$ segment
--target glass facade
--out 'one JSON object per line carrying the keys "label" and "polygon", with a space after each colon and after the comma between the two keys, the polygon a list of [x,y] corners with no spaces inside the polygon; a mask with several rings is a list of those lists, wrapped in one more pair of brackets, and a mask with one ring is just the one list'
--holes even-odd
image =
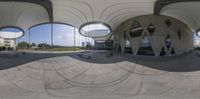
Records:
{"label": "glass facade", "polygon": [[55,51],[73,51],[80,50],[91,49],[94,45],[94,41],[92,38],[86,37],[80,34],[77,28],[75,28],[72,26],[64,24],[56,23],[52,23],[54,24],[46,23],[48,24],[43,24],[35,26],[31,28],[25,33],[24,37],[17,39],[17,44],[21,43],[22,42],[27,42],[29,46],[29,48],[35,49],[50,50],[48,49]]}

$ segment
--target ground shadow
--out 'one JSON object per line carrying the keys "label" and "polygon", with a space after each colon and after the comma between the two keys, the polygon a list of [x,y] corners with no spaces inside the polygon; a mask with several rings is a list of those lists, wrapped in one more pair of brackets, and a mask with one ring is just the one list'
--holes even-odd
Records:
{"label": "ground shadow", "polygon": [[[189,53],[191,54],[185,54],[176,56],[154,57],[134,56],[136,57],[129,58],[127,59],[131,62],[133,60],[137,62],[135,63],[151,68],[165,71],[174,72],[186,72],[199,71],[200,69],[200,57],[199,57],[195,54]],[[131,57],[130,55],[129,57]]]}
{"label": "ground shadow", "polygon": [[0,70],[8,69],[11,68],[25,64],[35,61],[48,58],[57,57],[69,55],[69,53],[52,53],[48,52],[50,53],[24,53],[26,54],[18,53],[20,54],[16,57],[0,57]]}
{"label": "ground shadow", "polygon": [[199,71],[200,69],[200,57],[198,57],[198,55],[193,53],[180,55],[174,56],[163,57],[143,56],[134,56],[131,54],[122,54],[116,53],[111,56],[107,57],[107,52],[93,52],[89,54],[93,57],[90,59],[89,59],[81,57],[78,56],[78,53],[54,53],[48,52],[50,53],[32,53],[20,54],[18,57],[14,58],[10,58],[0,57],[0,70],[8,69],[11,68],[35,61],[43,59],[51,58],[56,57],[68,56],[75,59],[82,61],[91,63],[106,64],[121,62],[126,61],[134,63],[145,66],[151,68],[165,71],[174,72],[186,72]]}

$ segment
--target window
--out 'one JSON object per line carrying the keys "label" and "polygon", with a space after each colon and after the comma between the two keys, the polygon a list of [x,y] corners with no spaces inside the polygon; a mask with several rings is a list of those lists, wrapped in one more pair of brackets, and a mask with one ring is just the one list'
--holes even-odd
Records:
{"label": "window", "polygon": [[48,50],[59,51],[73,51],[83,49],[85,49],[85,47],[89,47],[90,48],[94,46],[94,39],[92,38],[86,37],[80,34],[77,28],[74,27],[70,25],[59,23],[45,23],[43,24],[37,25],[32,27],[26,32],[25,37],[25,38],[18,39],[17,42],[18,45],[22,43],[27,43],[25,44],[30,46],[26,47],[19,47],[22,48],[30,48],[40,50],[45,50],[50,51]]}
{"label": "window", "polygon": [[133,21],[133,23],[131,27],[130,34],[131,38],[140,37],[142,35],[143,29],[141,25],[138,21],[134,20],[136,21]]}
{"label": "window", "polygon": [[172,44],[170,35],[167,35],[166,39],[165,40],[165,44],[168,51],[169,51]]}
{"label": "window", "polygon": [[142,39],[141,42],[140,48],[141,47],[150,47],[151,46],[150,41],[146,33],[145,34]]}
{"label": "window", "polygon": [[147,34],[145,33],[142,39],[141,38],[141,43],[139,48],[138,55],[148,55],[153,56],[154,54],[153,47],[152,49],[151,43],[149,39]]}

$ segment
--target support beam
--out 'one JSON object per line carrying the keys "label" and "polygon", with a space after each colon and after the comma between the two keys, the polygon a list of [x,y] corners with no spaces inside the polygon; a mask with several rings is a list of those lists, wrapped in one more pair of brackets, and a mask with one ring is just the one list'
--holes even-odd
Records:
{"label": "support beam", "polygon": [[29,33],[29,45],[31,42],[31,29],[29,27],[28,31]]}
{"label": "support beam", "polygon": [[154,5],[154,13],[155,15],[159,15],[161,9],[166,6],[170,4],[176,3],[187,2],[200,2],[200,0],[157,0]]}
{"label": "support beam", "polygon": [[53,25],[55,24],[51,23],[50,26],[51,24],[51,44],[52,48],[54,44],[53,43],[53,34],[54,30],[52,29],[54,29]]}
{"label": "support beam", "polygon": [[76,30],[74,26],[74,52],[76,52]]}

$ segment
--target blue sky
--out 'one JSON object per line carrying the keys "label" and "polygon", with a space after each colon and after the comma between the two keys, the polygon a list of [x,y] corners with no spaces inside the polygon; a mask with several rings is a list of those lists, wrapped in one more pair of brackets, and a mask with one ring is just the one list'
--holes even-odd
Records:
{"label": "blue sky", "polygon": [[[82,42],[92,42],[90,43],[94,44],[94,40],[90,38],[87,38],[79,34],[78,29],[75,29],[75,37],[74,34],[74,29],[73,27],[61,24],[54,24],[53,27],[53,43],[54,45],[67,46],[74,46],[74,38],[76,38],[75,41],[75,45],[78,46],[82,46]],[[51,44],[51,25],[49,24],[45,24],[43,25],[37,26],[30,29],[30,43],[35,43],[37,44],[42,43],[46,43]],[[17,39],[17,42],[25,41],[29,42],[29,31],[26,31],[25,36],[21,37],[22,38]]]}
{"label": "blue sky", "polygon": [[22,31],[16,28],[5,28],[0,31],[3,31],[10,32],[11,30],[14,34],[16,32],[20,32]]}

